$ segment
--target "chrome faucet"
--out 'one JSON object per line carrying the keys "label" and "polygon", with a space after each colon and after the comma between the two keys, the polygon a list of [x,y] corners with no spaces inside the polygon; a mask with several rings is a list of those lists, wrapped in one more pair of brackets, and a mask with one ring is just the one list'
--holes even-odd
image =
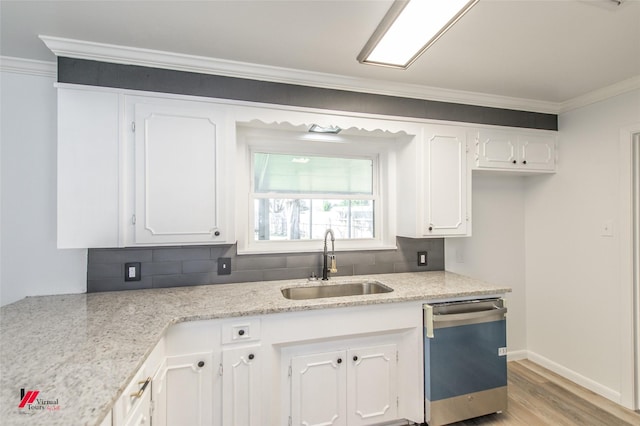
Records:
{"label": "chrome faucet", "polygon": [[[335,251],[335,239],[333,231],[331,229],[327,229],[324,236],[323,266],[322,275],[322,280],[325,281],[329,279],[328,272],[334,273],[337,272],[336,264]],[[328,235],[331,235],[331,242],[332,246],[331,255],[328,254],[327,239]]]}

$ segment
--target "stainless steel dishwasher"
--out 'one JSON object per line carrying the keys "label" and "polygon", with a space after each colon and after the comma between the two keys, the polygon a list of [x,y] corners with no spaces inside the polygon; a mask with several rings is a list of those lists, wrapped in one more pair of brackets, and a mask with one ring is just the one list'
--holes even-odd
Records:
{"label": "stainless steel dishwasher", "polygon": [[493,298],[459,302],[424,304],[424,347],[425,421],[431,426],[442,425],[505,410],[507,406],[506,326],[506,308],[502,298]]}

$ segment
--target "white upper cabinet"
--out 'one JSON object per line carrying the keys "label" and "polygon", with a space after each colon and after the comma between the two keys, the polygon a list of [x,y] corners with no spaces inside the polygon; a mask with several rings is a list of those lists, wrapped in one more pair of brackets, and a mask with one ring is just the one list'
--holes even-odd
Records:
{"label": "white upper cabinet", "polygon": [[226,219],[226,188],[233,183],[224,172],[225,163],[227,131],[226,114],[220,109],[210,105],[194,102],[151,100],[136,97],[127,100],[127,117],[133,117],[131,128],[134,150],[133,195],[131,222],[132,229],[126,245],[153,244],[225,243],[234,241],[234,231]]}
{"label": "white upper cabinet", "polygon": [[57,247],[62,248],[117,247],[119,235],[119,143],[120,121],[119,97],[117,93],[79,89],[58,89],[57,202]]}
{"label": "white upper cabinet", "polygon": [[143,245],[173,245],[235,243],[233,184],[235,124],[225,108],[210,102],[187,101],[170,97],[132,96],[109,89],[63,85],[58,90],[58,231],[57,242],[59,248],[117,247]]}
{"label": "white upper cabinet", "polygon": [[471,229],[469,218],[470,194],[470,175],[467,169],[467,142],[465,129],[452,126],[425,125],[421,135],[416,135],[414,140],[401,149],[398,156],[398,234],[407,237],[424,237],[463,236],[470,235]]}
{"label": "white upper cabinet", "polygon": [[526,172],[554,172],[556,165],[556,140],[555,135],[546,133],[536,134],[525,132],[489,130],[481,130],[475,133],[475,169],[519,171]]}

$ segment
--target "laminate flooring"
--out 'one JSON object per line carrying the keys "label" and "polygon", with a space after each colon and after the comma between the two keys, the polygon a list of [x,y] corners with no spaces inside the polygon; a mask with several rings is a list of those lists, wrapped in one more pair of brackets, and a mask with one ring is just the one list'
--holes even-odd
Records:
{"label": "laminate flooring", "polygon": [[640,414],[622,407],[528,360],[508,362],[508,409],[503,412],[455,423],[456,426],[486,425],[541,426],[640,426]]}

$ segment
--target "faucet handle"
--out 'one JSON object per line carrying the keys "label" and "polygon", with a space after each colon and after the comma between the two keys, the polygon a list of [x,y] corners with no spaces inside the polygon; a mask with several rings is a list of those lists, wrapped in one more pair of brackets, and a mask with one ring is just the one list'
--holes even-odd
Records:
{"label": "faucet handle", "polygon": [[335,255],[329,255],[330,264],[329,268],[329,272],[334,273],[336,273],[337,272],[336,257]]}

